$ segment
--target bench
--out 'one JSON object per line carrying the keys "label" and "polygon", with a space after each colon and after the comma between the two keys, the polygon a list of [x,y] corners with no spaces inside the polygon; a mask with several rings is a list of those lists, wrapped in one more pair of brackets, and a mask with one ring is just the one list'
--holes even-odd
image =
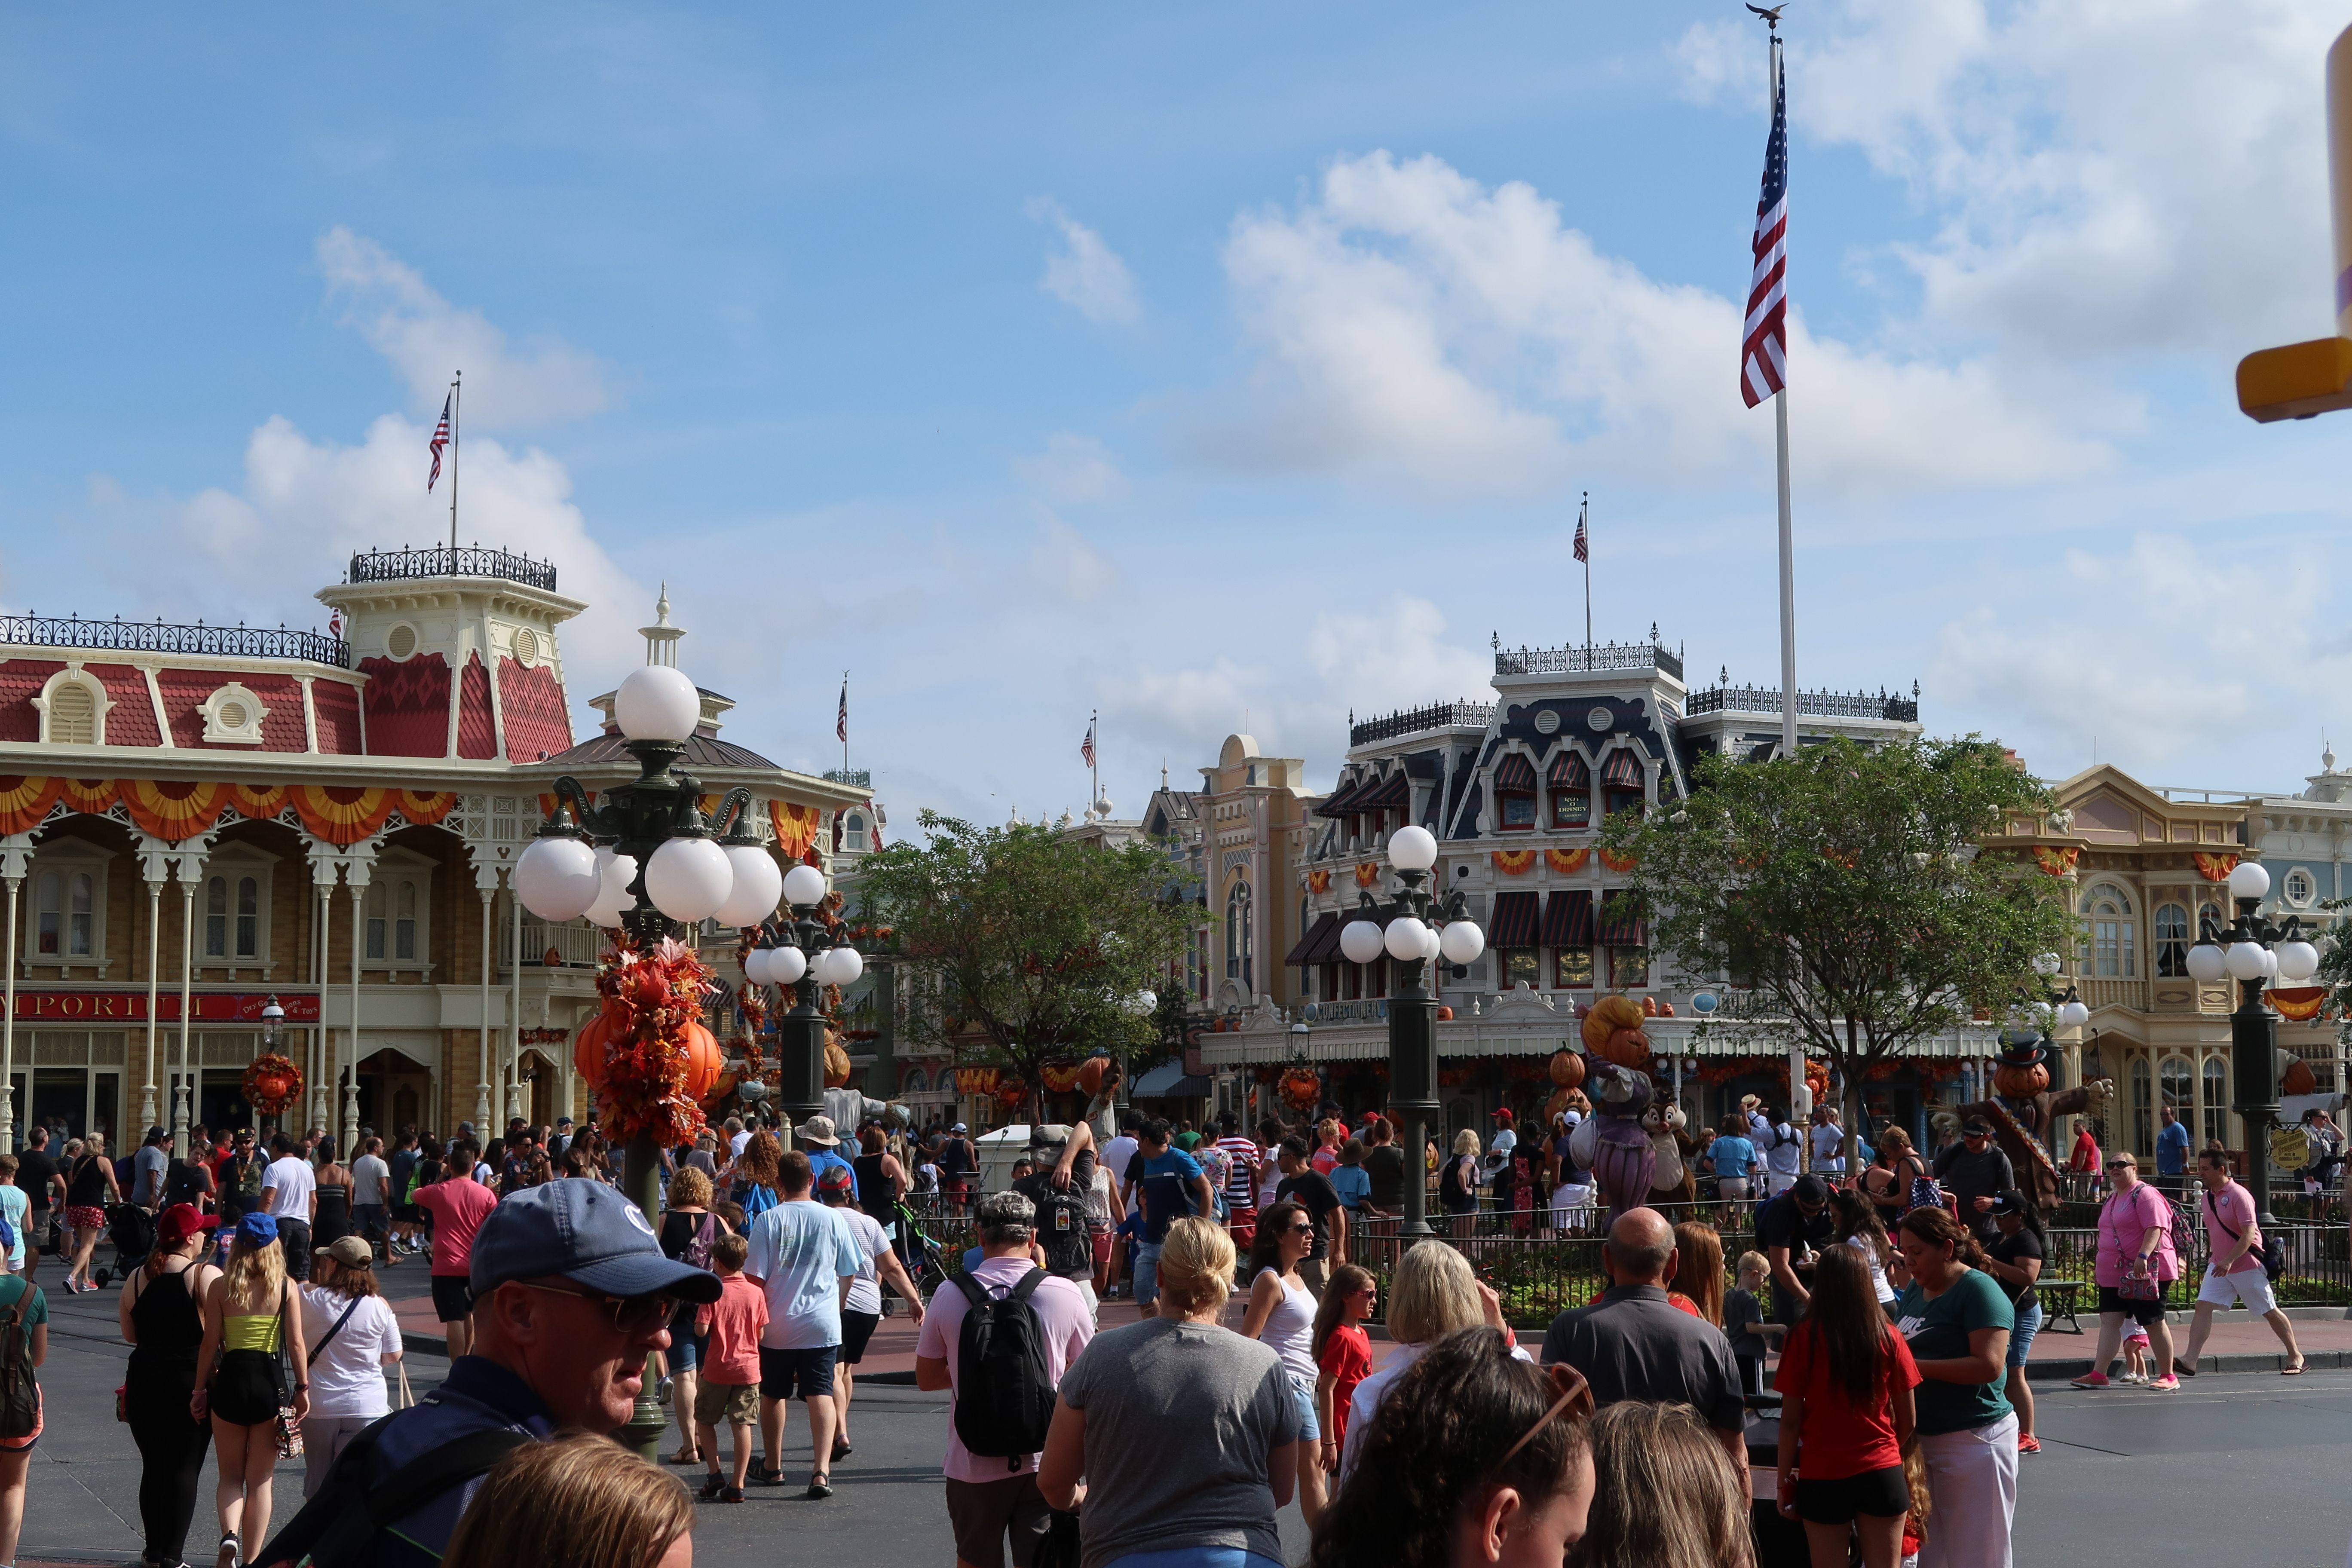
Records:
{"label": "bench", "polygon": [[2078,1334],[2085,1332],[2077,1319],[2080,1295],[2088,1286],[2082,1280],[2052,1280],[2045,1278],[2036,1282],[2035,1289],[2044,1312],[2044,1331],[2053,1328],[2062,1317],[2068,1326],[2066,1331]]}

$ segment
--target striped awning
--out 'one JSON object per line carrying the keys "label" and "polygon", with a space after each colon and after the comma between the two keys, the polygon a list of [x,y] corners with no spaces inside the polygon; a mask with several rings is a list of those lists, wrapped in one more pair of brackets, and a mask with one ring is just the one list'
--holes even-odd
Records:
{"label": "striped awning", "polygon": [[1497,949],[1534,947],[1538,945],[1538,894],[1533,891],[1512,891],[1496,894],[1486,934],[1486,945]]}
{"label": "striped awning", "polygon": [[1496,765],[1494,773],[1494,787],[1498,791],[1533,793],[1537,787],[1537,779],[1533,765],[1524,754],[1516,752],[1506,754]]}
{"label": "striped awning", "polygon": [[1547,779],[1550,787],[1556,790],[1581,790],[1590,788],[1590,770],[1582,756],[1572,750],[1564,750],[1554,757],[1547,772]]}
{"label": "striped awning", "polygon": [[1324,960],[1318,956],[1319,948],[1328,945],[1336,952],[1340,921],[1337,911],[1326,911],[1318,917],[1294,947],[1285,961],[1286,965],[1310,966]]}
{"label": "striped awning", "polygon": [[1369,785],[1350,808],[1357,810],[1401,807],[1409,804],[1410,782],[1402,769],[1397,769],[1377,783]]}
{"label": "striped awning", "polygon": [[1316,814],[1330,817],[1340,817],[1361,809],[1361,798],[1368,789],[1378,784],[1375,779],[1368,775],[1350,784],[1345,784],[1336,788],[1334,794],[1315,808]]}
{"label": "striped awning", "polygon": [[1599,921],[1598,942],[1604,946],[1647,947],[1646,911],[1637,900],[1622,889],[1612,889],[1603,892]]}
{"label": "striped awning", "polygon": [[1631,749],[1621,747],[1611,753],[1603,764],[1601,781],[1605,787],[1642,789],[1645,783],[1644,772],[1639,755]]}
{"label": "striped awning", "polygon": [[1541,945],[1552,948],[1580,949],[1593,946],[1592,895],[1589,889],[1550,892],[1545,910]]}

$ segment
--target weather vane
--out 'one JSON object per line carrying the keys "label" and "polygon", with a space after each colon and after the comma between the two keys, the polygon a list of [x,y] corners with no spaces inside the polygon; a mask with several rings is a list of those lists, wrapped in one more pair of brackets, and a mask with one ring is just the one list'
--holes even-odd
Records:
{"label": "weather vane", "polygon": [[1788,7],[1788,0],[1784,0],[1784,4],[1768,9],[1750,3],[1745,7],[1768,23],[1768,29],[1777,37],[1777,26],[1781,15]]}

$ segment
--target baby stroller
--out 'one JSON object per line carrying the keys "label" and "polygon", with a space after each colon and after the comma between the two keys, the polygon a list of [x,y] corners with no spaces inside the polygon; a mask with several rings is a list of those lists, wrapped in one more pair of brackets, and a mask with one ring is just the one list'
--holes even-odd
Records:
{"label": "baby stroller", "polygon": [[144,1264],[157,1238],[154,1219],[145,1209],[131,1204],[114,1204],[106,1208],[109,1237],[116,1249],[117,1260],[112,1271],[101,1266],[92,1270],[92,1279],[101,1289],[114,1278],[128,1278],[132,1271]]}
{"label": "baby stroller", "polygon": [[937,1243],[924,1232],[913,1210],[901,1200],[896,1206],[896,1244],[902,1261],[918,1288],[927,1298],[945,1281],[946,1276]]}

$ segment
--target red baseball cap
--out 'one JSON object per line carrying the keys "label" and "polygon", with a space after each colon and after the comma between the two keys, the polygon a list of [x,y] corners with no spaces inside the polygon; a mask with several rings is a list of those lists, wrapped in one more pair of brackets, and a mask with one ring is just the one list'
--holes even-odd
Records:
{"label": "red baseball cap", "polygon": [[160,1244],[167,1247],[177,1247],[197,1232],[216,1228],[220,1222],[217,1215],[203,1214],[193,1205],[183,1202],[165,1208],[158,1217],[157,1227]]}
{"label": "red baseball cap", "polygon": [[1492,1113],[1492,1119],[1507,1124],[1515,1121],[1514,1112],[1509,1108],[1502,1108]]}

